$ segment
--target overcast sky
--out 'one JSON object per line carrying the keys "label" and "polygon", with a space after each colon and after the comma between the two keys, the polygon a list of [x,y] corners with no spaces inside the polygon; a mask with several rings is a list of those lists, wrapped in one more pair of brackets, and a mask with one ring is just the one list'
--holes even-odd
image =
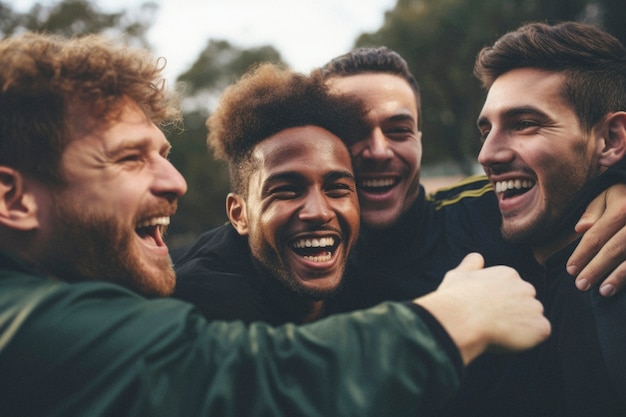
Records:
{"label": "overcast sky", "polygon": [[[307,71],[350,49],[360,33],[378,30],[383,22],[385,11],[395,6],[396,0],[156,0],[160,7],[148,35],[155,53],[168,59],[166,75],[172,79],[190,67],[200,51],[205,47],[209,39],[224,39],[237,46],[248,47],[270,44],[280,52],[284,60],[296,70]],[[102,0],[94,2],[105,11],[116,11],[122,8],[136,8],[145,0]],[[36,0],[8,0],[17,10],[26,11]],[[54,0],[39,0],[40,3],[48,4]]]}

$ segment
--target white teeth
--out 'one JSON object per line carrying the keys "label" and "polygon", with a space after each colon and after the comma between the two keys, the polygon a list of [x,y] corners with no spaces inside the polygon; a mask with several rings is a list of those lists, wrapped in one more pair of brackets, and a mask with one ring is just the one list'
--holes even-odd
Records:
{"label": "white teeth", "polygon": [[293,243],[293,248],[308,248],[312,247],[316,248],[318,247],[322,247],[334,246],[335,242],[334,237],[326,237],[328,238],[314,239],[301,239]]}
{"label": "white teeth", "polygon": [[528,180],[524,180],[516,179],[518,180],[513,180],[496,182],[495,189],[496,193],[502,193],[508,190],[518,189],[527,189],[531,188],[535,185],[534,181]]}
{"label": "white teeth", "polygon": [[170,224],[170,218],[168,217],[155,217],[157,218],[148,219],[143,221],[137,225],[137,228],[141,228],[155,226],[162,225],[166,226]]}
{"label": "white teeth", "polygon": [[366,187],[385,187],[390,186],[394,184],[394,179],[390,178],[383,178],[379,179],[365,179],[361,181],[361,186]]}
{"label": "white teeth", "polygon": [[326,262],[331,260],[332,258],[332,254],[329,252],[328,251],[325,255],[319,256],[304,256],[305,259],[314,262]]}

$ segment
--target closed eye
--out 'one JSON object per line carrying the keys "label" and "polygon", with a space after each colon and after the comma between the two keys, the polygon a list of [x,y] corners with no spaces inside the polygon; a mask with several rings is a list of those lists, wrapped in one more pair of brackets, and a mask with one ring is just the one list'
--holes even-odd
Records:
{"label": "closed eye", "polygon": [[269,190],[269,194],[275,198],[280,199],[292,199],[297,197],[301,194],[300,190],[296,187],[292,186],[279,186],[281,187],[276,187]]}
{"label": "closed eye", "polygon": [[522,120],[515,124],[514,129],[518,131],[521,131],[529,129],[533,129],[539,127],[540,125],[538,122],[530,120]]}
{"label": "closed eye", "polygon": [[352,184],[344,183],[334,183],[326,188],[326,193],[332,198],[341,198],[347,196],[356,191],[356,187]]}

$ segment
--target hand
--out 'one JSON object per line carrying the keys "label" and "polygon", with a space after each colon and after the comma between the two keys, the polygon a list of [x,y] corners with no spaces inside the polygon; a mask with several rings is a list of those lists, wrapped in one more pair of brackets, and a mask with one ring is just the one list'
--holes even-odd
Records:
{"label": "hand", "polygon": [[437,290],[413,301],[429,311],[443,326],[457,345],[466,365],[488,348],[501,348],[505,350],[518,351],[531,348],[547,338],[550,333],[550,324],[543,314],[543,305],[535,298],[536,292],[532,285],[522,280],[514,269],[504,266],[497,266],[483,269],[484,261],[481,255],[474,253],[466,256],[458,267],[448,272]]}
{"label": "hand", "polygon": [[579,233],[584,233],[579,244],[569,259],[567,265],[567,270],[569,274],[576,277],[576,286],[581,290],[587,290],[599,282],[602,278],[606,277],[600,287],[600,293],[604,296],[610,296],[621,290],[626,284],[626,220],[626,184],[617,184],[605,191],[593,200],[574,229]]}

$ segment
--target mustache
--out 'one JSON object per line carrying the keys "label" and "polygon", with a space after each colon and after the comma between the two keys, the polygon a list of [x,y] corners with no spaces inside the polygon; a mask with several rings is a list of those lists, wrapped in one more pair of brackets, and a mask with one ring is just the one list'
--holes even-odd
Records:
{"label": "mustache", "polygon": [[496,164],[498,165],[493,165],[485,168],[486,172],[488,176],[495,175],[502,175],[512,173],[522,173],[530,176],[534,176],[534,172],[529,168],[525,166],[516,165],[510,164]]}
{"label": "mustache", "polygon": [[138,213],[135,219],[135,223],[137,224],[147,219],[158,217],[169,217],[173,216],[176,212],[178,207],[178,201],[168,202],[162,201],[164,202],[152,203],[146,207]]}

